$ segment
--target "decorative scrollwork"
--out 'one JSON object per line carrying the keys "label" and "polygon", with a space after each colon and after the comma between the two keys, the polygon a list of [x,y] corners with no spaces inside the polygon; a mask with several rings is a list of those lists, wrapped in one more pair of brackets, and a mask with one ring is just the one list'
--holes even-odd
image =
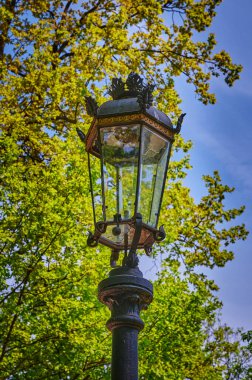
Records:
{"label": "decorative scrollwork", "polygon": [[154,238],[156,242],[157,241],[159,242],[165,239],[166,235],[163,225],[162,224],[159,228],[159,230],[154,234]]}
{"label": "decorative scrollwork", "polygon": [[155,86],[150,84],[145,85],[142,90],[141,93],[140,91],[137,97],[138,102],[142,110],[149,109],[153,102],[153,96],[152,92],[153,92]]}
{"label": "decorative scrollwork", "polygon": [[89,116],[95,116],[97,115],[98,105],[95,99],[94,99],[90,96],[86,97],[85,96],[85,100],[86,110]]}
{"label": "decorative scrollwork", "polygon": [[89,230],[88,233],[89,234],[87,240],[87,245],[90,247],[96,247],[98,244],[98,240]]}
{"label": "decorative scrollwork", "polygon": [[76,130],[79,137],[82,142],[85,143],[86,141],[86,136],[77,126]]}
{"label": "decorative scrollwork", "polygon": [[103,222],[99,222],[96,224],[96,228],[100,234],[102,234],[106,232],[107,225],[105,225],[107,224]]}
{"label": "decorative scrollwork", "polygon": [[123,94],[124,94],[125,90],[125,83],[123,82],[121,78],[113,78],[112,81],[110,89],[108,90],[108,94],[111,95],[114,100],[120,99]]}
{"label": "decorative scrollwork", "polygon": [[89,234],[87,241],[87,245],[91,247],[95,247],[97,246],[101,235],[106,232],[107,224],[103,222],[97,222],[95,226],[95,231],[93,235],[89,230],[88,234]]}
{"label": "decorative scrollwork", "polygon": [[150,246],[146,245],[144,248],[145,252],[147,256],[151,256],[152,250],[152,246]]}
{"label": "decorative scrollwork", "polygon": [[180,133],[182,125],[183,120],[186,114],[187,113],[184,113],[180,115],[177,122],[176,129],[175,127],[174,131],[176,134]]}
{"label": "decorative scrollwork", "polygon": [[129,93],[132,94],[140,93],[143,89],[144,88],[143,81],[143,80],[138,74],[134,73],[130,73],[126,81],[126,83]]}

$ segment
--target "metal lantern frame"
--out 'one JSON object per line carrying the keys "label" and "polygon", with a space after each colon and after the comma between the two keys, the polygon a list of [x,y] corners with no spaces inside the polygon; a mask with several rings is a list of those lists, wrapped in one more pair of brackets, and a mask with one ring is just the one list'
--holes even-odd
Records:
{"label": "metal lantern frame", "polygon": [[[94,247],[99,243],[112,248],[111,265],[115,266],[121,250],[125,253],[123,264],[133,267],[137,267],[138,261],[136,254],[136,249],[144,249],[148,256],[151,252],[153,243],[162,241],[166,236],[163,226],[157,228],[170,158],[171,150],[175,134],[180,132],[182,121],[185,114],[181,114],[175,129],[167,115],[152,106],[153,99],[152,94],[154,86],[149,84],[145,85],[139,75],[131,73],[125,84],[121,79],[116,78],[112,80],[112,84],[109,93],[114,100],[105,103],[99,108],[95,100],[90,97],[86,97],[86,106],[88,114],[94,117],[86,137],[79,129],[77,131],[80,137],[85,143],[88,156],[88,164],[94,221],[95,229],[94,233],[89,232],[89,236],[87,242],[89,246]],[[102,152],[101,139],[101,132],[107,128],[114,127],[119,129],[123,127],[129,127],[138,126],[140,130],[137,163],[137,170],[136,189],[134,207],[134,214],[128,218],[124,218],[117,212],[114,216],[114,220],[106,220],[106,207],[104,173],[104,157]],[[141,166],[142,162],[141,151],[143,142],[142,137],[144,128],[150,131],[168,143],[167,147],[168,151],[163,175],[158,209],[156,213],[156,223],[151,225],[142,220],[142,216],[138,211],[138,205],[140,193],[141,181]],[[92,180],[92,167],[90,159],[90,154],[101,160],[101,172],[102,208],[103,220],[97,221],[94,197],[94,192]],[[120,225],[130,229],[132,238],[130,243],[126,240],[129,238],[125,236],[123,241],[119,243],[111,240],[105,235],[108,228],[113,228],[113,235],[120,233]],[[151,209],[152,210],[153,203],[154,189],[153,189]]]}

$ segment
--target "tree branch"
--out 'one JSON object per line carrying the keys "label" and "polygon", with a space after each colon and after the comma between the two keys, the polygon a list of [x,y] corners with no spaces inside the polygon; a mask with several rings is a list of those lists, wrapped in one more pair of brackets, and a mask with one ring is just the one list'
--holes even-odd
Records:
{"label": "tree branch", "polygon": [[[2,352],[0,356],[0,362],[2,361],[5,355],[9,341],[17,319],[18,317],[18,312],[16,312],[13,317],[9,327],[9,329],[5,338],[3,339]],[[22,303],[22,300],[27,282],[28,282],[29,277],[33,270],[34,269],[28,269],[27,272],[26,276],[23,282],[23,286],[19,294],[18,300],[16,305],[17,309]]]}
{"label": "tree branch", "polygon": [[[9,29],[11,24],[12,19],[10,16],[8,19],[3,22],[1,26],[0,43],[0,59],[2,60],[3,58],[5,45],[7,38]],[[11,13],[15,13],[14,12],[16,6],[17,0],[6,0],[6,1],[5,5],[7,10]]]}

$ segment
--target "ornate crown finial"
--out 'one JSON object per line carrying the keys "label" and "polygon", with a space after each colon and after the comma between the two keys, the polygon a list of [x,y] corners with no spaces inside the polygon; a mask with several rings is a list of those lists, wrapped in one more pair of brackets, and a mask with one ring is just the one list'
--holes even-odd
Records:
{"label": "ornate crown finial", "polygon": [[111,86],[108,92],[112,97],[114,101],[115,100],[130,97],[136,97],[138,102],[140,106],[143,110],[150,107],[153,102],[153,97],[152,93],[155,86],[152,84],[144,84],[142,78],[138,74],[134,73],[130,73],[126,81],[127,82],[123,82],[121,78],[113,78],[112,81]]}
{"label": "ornate crown finial", "polygon": [[110,94],[114,100],[120,99],[124,95],[125,91],[125,84],[122,80],[121,78],[113,78],[112,81],[111,86],[108,92],[109,96]]}

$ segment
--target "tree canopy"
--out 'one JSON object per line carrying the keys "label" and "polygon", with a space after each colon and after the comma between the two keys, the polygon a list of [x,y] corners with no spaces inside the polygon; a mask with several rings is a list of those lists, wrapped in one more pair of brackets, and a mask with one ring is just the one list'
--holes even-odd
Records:
{"label": "tree canopy", "polygon": [[[90,248],[86,245],[87,231],[92,229],[91,203],[85,150],[76,133],[76,126],[86,132],[91,121],[85,110],[84,96],[92,95],[101,103],[107,96],[105,88],[113,76],[125,77],[133,70],[156,84],[156,100],[158,107],[174,118],[179,112],[180,98],[176,91],[174,78],[183,75],[204,104],[215,103],[215,96],[210,91],[211,78],[221,76],[230,87],[238,77],[242,67],[234,63],[226,51],[217,51],[215,35],[203,33],[211,24],[221,0],[88,0],[84,1],[42,0],[0,0],[0,123],[1,127],[0,268],[0,379],[109,379],[111,338],[104,325],[109,313],[97,300],[97,284],[109,271],[109,251],[106,247]],[[244,349],[238,339],[228,340],[232,333],[225,327],[215,327],[221,305],[215,293],[218,286],[194,269],[199,266],[214,267],[224,265],[234,257],[230,245],[248,236],[244,225],[228,224],[243,212],[244,208],[226,209],[224,199],[233,189],[223,184],[218,172],[205,176],[206,194],[197,205],[182,181],[190,167],[189,153],[192,143],[177,137],[164,197],[160,223],[164,223],[167,234],[165,242],[155,250],[155,255],[162,255],[163,263],[154,282],[155,300],[144,315],[146,326],[140,337],[140,357],[145,357],[140,364],[140,379],[232,379],[230,365],[241,364],[236,379],[247,379],[251,374],[247,365],[251,352],[250,334],[244,335],[249,347]]]}

